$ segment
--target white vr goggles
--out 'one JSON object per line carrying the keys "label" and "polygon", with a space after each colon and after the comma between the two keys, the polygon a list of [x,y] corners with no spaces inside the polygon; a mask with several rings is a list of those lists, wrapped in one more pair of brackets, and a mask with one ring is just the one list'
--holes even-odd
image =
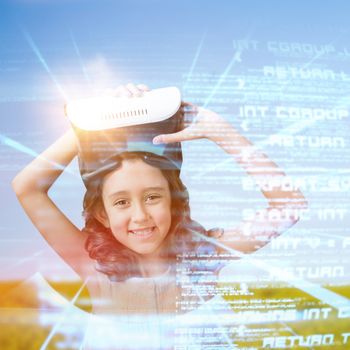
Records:
{"label": "white vr goggles", "polygon": [[65,113],[69,119],[78,139],[79,150],[78,154],[80,171],[86,187],[94,178],[119,167],[118,155],[125,152],[143,152],[147,163],[158,167],[175,168],[180,170],[182,163],[182,152],[180,143],[154,145],[152,141],[154,137],[160,134],[178,132],[182,124],[182,118],[179,112],[181,104],[181,93],[176,87],[167,87],[146,92],[140,97],[122,97],[104,96],[78,100],[68,103],[65,107]]}

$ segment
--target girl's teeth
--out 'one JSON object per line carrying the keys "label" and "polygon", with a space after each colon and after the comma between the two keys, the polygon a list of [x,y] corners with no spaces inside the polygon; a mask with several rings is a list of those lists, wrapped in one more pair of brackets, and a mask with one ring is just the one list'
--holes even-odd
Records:
{"label": "girl's teeth", "polygon": [[153,227],[152,229],[150,229],[139,231],[131,231],[132,234],[137,235],[145,235],[149,234],[153,231]]}

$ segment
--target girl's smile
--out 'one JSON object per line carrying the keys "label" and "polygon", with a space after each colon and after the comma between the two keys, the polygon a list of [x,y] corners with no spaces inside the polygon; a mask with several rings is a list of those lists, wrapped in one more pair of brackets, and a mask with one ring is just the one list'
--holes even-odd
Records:
{"label": "girl's smile", "polygon": [[155,226],[153,226],[153,227],[137,229],[132,230],[128,231],[131,232],[129,233],[139,238],[143,238],[145,239],[151,237],[152,237],[153,234],[155,229]]}

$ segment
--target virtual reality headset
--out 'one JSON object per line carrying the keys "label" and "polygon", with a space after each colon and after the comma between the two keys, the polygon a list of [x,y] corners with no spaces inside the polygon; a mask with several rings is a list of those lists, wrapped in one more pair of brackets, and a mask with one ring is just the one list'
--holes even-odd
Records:
{"label": "virtual reality headset", "polygon": [[152,142],[153,138],[160,134],[174,133],[181,129],[182,119],[180,114],[181,98],[180,91],[175,87],[167,87],[146,92],[140,97],[119,97],[107,96],[76,100],[67,104],[65,108],[65,113],[68,117],[78,139],[78,159],[81,176],[86,187],[94,180],[117,168],[120,164],[119,155],[125,152],[142,152],[144,161],[149,164],[159,168],[180,170],[182,163],[182,154],[181,143],[162,144],[156,145]]}

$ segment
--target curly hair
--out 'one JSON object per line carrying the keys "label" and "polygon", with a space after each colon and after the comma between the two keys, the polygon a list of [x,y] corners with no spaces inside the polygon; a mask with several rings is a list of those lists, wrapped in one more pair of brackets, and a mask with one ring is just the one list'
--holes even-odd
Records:
{"label": "curly hair", "polygon": [[[97,262],[96,269],[105,274],[113,281],[123,281],[131,277],[138,277],[142,276],[138,261],[138,254],[125,246],[116,239],[109,228],[107,228],[95,218],[94,212],[98,205],[102,205],[102,192],[103,178],[99,177],[92,185],[88,187],[84,197],[83,208],[84,208],[83,215],[85,218],[85,226],[82,231],[88,234],[86,241],[85,246],[90,258]],[[187,252],[192,251],[197,243],[192,234],[193,230],[206,235],[206,230],[199,224],[191,219],[188,192],[185,186],[182,182],[179,176],[179,169],[171,168],[166,169],[160,168],[163,175],[168,182],[171,196],[171,224],[169,232],[165,238],[162,256],[167,258],[169,262],[174,263],[178,255]],[[121,162],[125,160],[140,159],[144,161],[145,152],[126,152],[118,156]]]}

